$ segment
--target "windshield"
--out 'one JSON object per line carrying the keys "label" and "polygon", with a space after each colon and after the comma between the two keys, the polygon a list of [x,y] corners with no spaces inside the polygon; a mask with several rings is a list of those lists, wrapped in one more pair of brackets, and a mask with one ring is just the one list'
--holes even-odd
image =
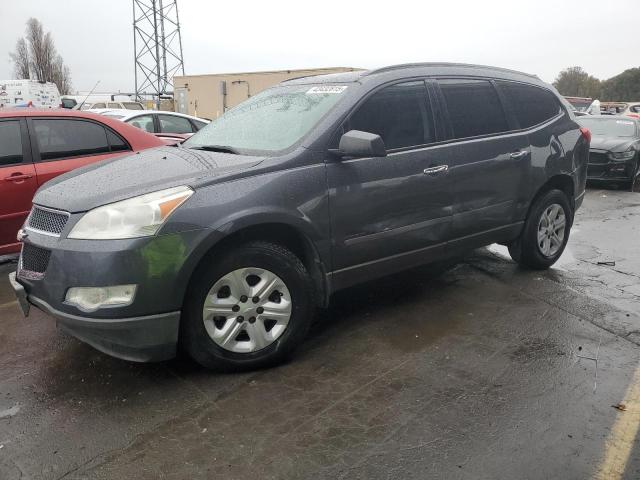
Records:
{"label": "windshield", "polygon": [[285,150],[300,141],[337,102],[343,95],[348,86],[328,85],[293,85],[277,87],[264,91],[240,104],[206,126],[188,140],[182,145],[193,148],[211,146],[225,146],[241,153],[266,152],[275,152]]}
{"label": "windshield", "polygon": [[635,136],[635,122],[631,120],[611,119],[599,119],[582,117],[577,121],[582,125],[588,128],[593,135],[623,137],[631,137]]}

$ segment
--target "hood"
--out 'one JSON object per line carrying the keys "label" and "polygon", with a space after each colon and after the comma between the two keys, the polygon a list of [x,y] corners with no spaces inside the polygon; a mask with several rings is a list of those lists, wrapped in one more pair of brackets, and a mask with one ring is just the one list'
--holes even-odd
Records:
{"label": "hood", "polygon": [[263,161],[264,157],[247,156],[174,147],[159,147],[77,169],[55,178],[41,187],[36,194],[33,202],[40,205],[73,213],[86,211],[102,205],[175,186],[188,185],[195,189],[203,181],[210,181],[212,177],[223,177],[252,167]]}
{"label": "hood", "polygon": [[629,148],[636,140],[630,137],[615,137],[607,136],[593,135],[591,141],[590,148],[593,149],[610,151],[615,152],[622,152],[628,150]]}

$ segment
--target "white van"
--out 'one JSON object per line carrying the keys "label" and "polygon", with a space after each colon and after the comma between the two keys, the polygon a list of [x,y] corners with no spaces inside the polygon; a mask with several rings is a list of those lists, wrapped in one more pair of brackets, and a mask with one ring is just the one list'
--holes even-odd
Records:
{"label": "white van", "polygon": [[58,89],[54,82],[41,82],[34,80],[0,80],[0,108],[9,107],[27,107],[50,108],[58,108],[62,105]]}

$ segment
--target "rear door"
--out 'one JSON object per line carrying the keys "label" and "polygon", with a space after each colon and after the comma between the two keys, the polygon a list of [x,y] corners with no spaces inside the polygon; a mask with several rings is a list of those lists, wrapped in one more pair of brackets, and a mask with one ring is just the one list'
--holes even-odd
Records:
{"label": "rear door", "polygon": [[35,170],[31,158],[25,119],[11,118],[13,119],[0,119],[0,255],[11,253],[19,251],[19,244],[16,239],[16,234],[24,222],[31,208],[33,196],[38,186]]}
{"label": "rear door", "polygon": [[31,142],[39,185],[65,172],[96,162],[121,155],[126,151],[130,149],[127,143],[121,137],[111,130],[100,124],[91,120],[71,118],[43,118],[28,119],[29,128],[31,135]]}
{"label": "rear door", "polygon": [[527,133],[518,131],[510,112],[505,109],[501,95],[492,81],[474,78],[445,78],[437,81],[449,125],[447,159],[453,190],[452,249],[459,247],[466,249],[501,240],[502,236],[508,237],[519,228],[519,208],[527,202],[531,157]]}

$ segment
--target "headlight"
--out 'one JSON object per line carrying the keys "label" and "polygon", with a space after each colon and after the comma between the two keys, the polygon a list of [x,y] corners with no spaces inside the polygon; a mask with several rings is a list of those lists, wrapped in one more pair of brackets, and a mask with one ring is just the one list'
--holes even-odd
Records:
{"label": "headlight", "polygon": [[610,159],[614,160],[615,161],[621,161],[628,160],[634,157],[635,153],[635,151],[631,149],[625,152],[613,152],[609,154]]}
{"label": "headlight", "polygon": [[136,197],[96,208],[86,213],[73,228],[67,238],[78,239],[120,239],[141,237],[154,235],[164,223],[171,213],[193,194],[193,190],[185,186],[180,186]]}

